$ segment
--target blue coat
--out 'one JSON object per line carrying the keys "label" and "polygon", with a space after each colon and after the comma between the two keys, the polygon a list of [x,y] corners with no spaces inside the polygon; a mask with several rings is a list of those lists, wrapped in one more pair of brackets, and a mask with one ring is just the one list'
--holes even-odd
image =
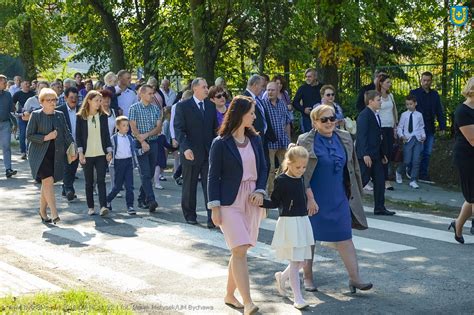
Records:
{"label": "blue coat", "polygon": [[[208,198],[209,202],[208,207],[210,208],[218,206],[228,206],[233,204],[237,196],[243,175],[243,165],[241,157],[236,144],[232,136],[222,137],[219,136],[214,139],[210,151],[208,181]],[[250,136],[249,138],[255,154],[257,172],[256,191],[261,192],[265,195],[265,189],[267,181],[267,168],[260,136]]]}

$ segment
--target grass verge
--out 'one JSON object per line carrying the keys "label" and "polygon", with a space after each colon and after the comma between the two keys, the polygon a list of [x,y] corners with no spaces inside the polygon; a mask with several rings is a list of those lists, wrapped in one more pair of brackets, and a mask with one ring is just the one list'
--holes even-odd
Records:
{"label": "grass verge", "polygon": [[110,301],[99,294],[92,292],[80,290],[71,290],[57,293],[38,293],[34,295],[28,295],[17,297],[7,296],[0,299],[0,314],[133,314],[132,309]]}

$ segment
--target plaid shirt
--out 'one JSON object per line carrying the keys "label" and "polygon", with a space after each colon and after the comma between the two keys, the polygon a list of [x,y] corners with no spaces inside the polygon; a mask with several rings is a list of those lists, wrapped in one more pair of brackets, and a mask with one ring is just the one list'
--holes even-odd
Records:
{"label": "plaid shirt", "polygon": [[[134,104],[130,107],[129,116],[129,121],[136,121],[137,128],[140,134],[143,134],[152,130],[157,127],[157,121],[161,118],[160,114],[160,110],[158,106],[150,104],[147,106],[140,102]],[[159,134],[151,136],[146,139],[148,140],[155,140],[158,138]]]}
{"label": "plaid shirt", "polygon": [[269,114],[272,127],[277,139],[277,142],[269,142],[268,147],[273,150],[282,149],[286,149],[290,143],[290,139],[286,131],[286,126],[291,123],[291,117],[287,107],[282,99],[278,99],[275,107],[267,97],[262,100],[262,104]]}

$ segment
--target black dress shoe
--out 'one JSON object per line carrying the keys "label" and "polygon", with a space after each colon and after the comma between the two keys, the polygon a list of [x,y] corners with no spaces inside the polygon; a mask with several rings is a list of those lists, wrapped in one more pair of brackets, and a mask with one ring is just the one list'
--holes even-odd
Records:
{"label": "black dress shoe", "polygon": [[374,215],[382,215],[391,216],[395,214],[395,212],[394,211],[390,211],[386,209],[381,210],[375,211],[374,210]]}
{"label": "black dress shoe", "polygon": [[158,203],[156,201],[153,201],[149,202],[148,208],[150,213],[154,213],[155,212],[157,207],[158,207]]}
{"label": "black dress shoe", "polygon": [[139,200],[138,203],[138,207],[142,209],[147,209],[148,207],[143,201]]}
{"label": "black dress shoe", "polygon": [[212,222],[208,222],[207,224],[207,228],[212,229],[216,228],[216,225]]}
{"label": "black dress shoe", "polygon": [[186,223],[192,225],[196,225],[199,223],[195,220],[186,220]]}
{"label": "black dress shoe", "polygon": [[69,191],[66,193],[66,197],[68,201],[71,201],[75,199],[75,197],[76,197],[74,192],[73,191]]}

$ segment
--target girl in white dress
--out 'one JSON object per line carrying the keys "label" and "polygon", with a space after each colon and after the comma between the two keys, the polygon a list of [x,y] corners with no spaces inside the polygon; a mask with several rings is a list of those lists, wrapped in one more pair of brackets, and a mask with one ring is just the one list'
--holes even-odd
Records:
{"label": "girl in white dress", "polygon": [[264,200],[262,206],[266,208],[279,208],[280,215],[276,225],[272,246],[276,251],[277,258],[290,260],[290,263],[284,271],[275,273],[278,292],[283,296],[287,295],[285,288],[285,283],[289,278],[291,287],[294,297],[294,306],[298,309],[302,309],[308,306],[303,298],[300,286],[299,271],[303,267],[305,259],[311,259],[311,247],[314,243],[312,228],[308,216],[316,213],[318,209],[308,209],[307,204],[307,194],[302,176],[306,169],[309,155],[306,149],[301,146],[291,144],[285,156],[282,166],[284,172],[275,179],[271,200]]}

